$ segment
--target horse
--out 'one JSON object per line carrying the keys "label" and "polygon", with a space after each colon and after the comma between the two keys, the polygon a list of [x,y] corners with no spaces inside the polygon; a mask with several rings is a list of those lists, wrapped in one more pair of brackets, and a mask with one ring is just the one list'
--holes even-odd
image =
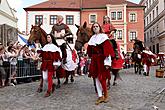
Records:
{"label": "horse", "polygon": [[[38,40],[43,48],[45,44],[46,46],[47,40],[47,34],[40,26],[42,25],[34,26],[32,25],[30,32],[30,35],[28,41],[28,45],[32,45],[35,41],[36,43]],[[66,73],[62,74],[64,75],[62,77],[60,72],[59,74],[59,70],[61,73],[61,68],[62,70],[61,65],[56,71],[56,76],[58,81],[57,82],[56,88],[59,88],[60,86],[60,78],[62,78],[66,76]],[[40,87],[44,86],[43,85],[43,78],[41,78]],[[42,92],[40,90],[37,92]],[[57,45],[56,43],[55,45]],[[62,52],[63,54],[63,51]]]}
{"label": "horse", "polygon": [[77,37],[75,44],[75,49],[78,51],[76,52],[80,52],[81,51],[83,46],[84,46],[84,44],[88,42],[92,35],[92,33],[91,28],[87,27],[87,22],[84,22],[83,26],[80,26],[75,24],[75,25],[78,29],[76,33]]}
{"label": "horse", "polygon": [[144,47],[142,41],[135,39],[135,43],[133,45],[134,52],[133,50],[131,57],[134,63],[134,69],[135,73],[137,73],[141,74],[142,69],[143,67],[142,63],[141,54],[144,49]]}

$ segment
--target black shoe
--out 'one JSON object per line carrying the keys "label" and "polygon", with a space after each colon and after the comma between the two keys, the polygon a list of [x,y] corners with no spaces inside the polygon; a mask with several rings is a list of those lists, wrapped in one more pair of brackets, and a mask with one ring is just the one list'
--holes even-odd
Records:
{"label": "black shoe", "polygon": [[70,82],[74,82],[74,79],[73,78],[69,79],[72,81]]}
{"label": "black shoe", "polygon": [[114,81],[113,86],[116,86],[118,84],[115,82]]}
{"label": "black shoe", "polygon": [[143,74],[145,77],[147,75],[145,71]]}

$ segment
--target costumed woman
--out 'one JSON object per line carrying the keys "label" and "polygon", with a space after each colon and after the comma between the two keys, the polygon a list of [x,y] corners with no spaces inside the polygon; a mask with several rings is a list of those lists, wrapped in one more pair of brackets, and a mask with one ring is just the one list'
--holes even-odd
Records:
{"label": "costumed woman", "polygon": [[93,77],[96,82],[96,87],[98,95],[98,98],[95,103],[97,106],[100,103],[109,101],[108,100],[108,93],[106,84],[106,80],[109,76],[110,78],[109,70],[111,66],[111,57],[114,57],[114,53],[113,48],[111,44],[107,35],[103,33],[101,26],[98,23],[94,23],[91,28],[93,34],[88,43],[87,52],[88,55],[91,60],[89,72],[89,77]]}
{"label": "costumed woman", "polygon": [[[53,83],[53,79],[52,78],[55,71],[61,64],[61,56],[62,56],[61,51],[56,45],[55,46],[56,42],[51,34],[48,34],[47,37],[47,43],[43,48],[41,52],[40,57],[42,57],[41,71],[42,71],[43,80],[47,82],[48,84],[48,88],[46,93],[45,96],[46,97],[50,96],[52,92],[53,93],[54,91],[54,87],[55,87]],[[40,86],[41,91],[42,90],[42,86]]]}

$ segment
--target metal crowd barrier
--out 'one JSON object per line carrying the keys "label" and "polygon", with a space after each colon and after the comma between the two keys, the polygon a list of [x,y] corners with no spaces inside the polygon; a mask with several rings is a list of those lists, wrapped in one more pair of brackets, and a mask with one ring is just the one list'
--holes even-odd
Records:
{"label": "metal crowd barrier", "polygon": [[[3,63],[3,66],[6,72],[7,77],[9,78],[9,82],[13,79],[20,80],[20,78],[22,82],[24,79],[33,78],[40,77],[41,75],[40,69],[37,69],[37,66],[38,62],[31,59],[23,59],[21,60],[17,59],[17,61],[16,66],[13,66],[13,64],[9,62],[7,62]],[[13,77],[14,74],[14,79]],[[15,69],[15,73],[14,71]]]}

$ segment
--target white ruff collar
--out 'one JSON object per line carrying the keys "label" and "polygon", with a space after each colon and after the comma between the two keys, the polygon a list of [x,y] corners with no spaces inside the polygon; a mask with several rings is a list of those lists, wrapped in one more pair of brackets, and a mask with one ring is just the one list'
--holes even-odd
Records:
{"label": "white ruff collar", "polygon": [[104,41],[109,39],[107,35],[102,33],[98,34],[96,36],[96,34],[91,37],[88,43],[88,45],[92,45],[95,46],[100,44],[104,42]]}
{"label": "white ruff collar", "polygon": [[61,51],[56,45],[52,44],[46,44],[43,48],[42,50],[45,51],[56,52],[56,51],[60,52]]}

